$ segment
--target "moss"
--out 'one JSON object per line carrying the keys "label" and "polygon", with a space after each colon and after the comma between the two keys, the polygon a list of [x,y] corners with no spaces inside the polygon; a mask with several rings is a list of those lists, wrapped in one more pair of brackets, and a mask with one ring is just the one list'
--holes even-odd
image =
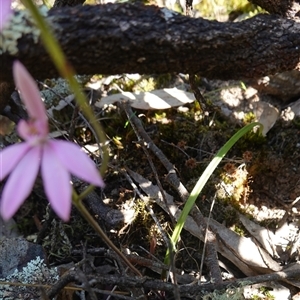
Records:
{"label": "moss", "polygon": [[156,89],[156,85],[155,81],[153,77],[149,77],[151,78],[144,78],[136,84],[134,84],[133,89],[132,87],[133,92],[138,91],[148,92],[153,90]]}
{"label": "moss", "polygon": [[245,229],[242,227],[238,227],[240,226],[237,225],[233,226],[232,230],[240,236],[243,237],[245,237]]}
{"label": "moss", "polygon": [[230,299],[233,300],[237,300],[244,299],[243,292],[243,288],[241,287],[237,287],[239,288],[230,288],[224,291],[215,291],[212,293],[206,295],[201,299],[206,300],[226,300]]}
{"label": "moss", "polygon": [[144,201],[140,199],[138,199],[135,201],[135,205],[136,217],[135,222],[141,222],[142,225],[147,227],[149,226],[149,222],[152,223],[152,220],[150,215],[147,210],[146,205]]}
{"label": "moss", "polygon": [[264,148],[266,145],[266,138],[257,132],[249,131],[251,132],[246,133],[238,142],[235,146],[235,149],[239,149],[238,150],[243,152],[248,151],[252,151],[252,150],[256,152],[259,150],[264,150]]}
{"label": "moss", "polygon": [[222,16],[225,18],[231,13],[235,12],[235,16],[246,14],[250,17],[263,11],[262,9],[255,5],[250,3],[246,0],[228,0],[230,1],[222,0],[211,1],[209,0],[203,0],[194,7],[201,12],[201,16],[211,19],[216,19],[214,18]]}
{"label": "moss", "polygon": [[295,116],[297,117],[294,117],[293,121],[292,121],[296,128],[300,129],[300,117],[299,116]]}
{"label": "moss", "polygon": [[256,121],[256,117],[254,113],[252,112],[248,112],[250,113],[246,113],[244,117],[243,122],[245,124],[249,124]]}

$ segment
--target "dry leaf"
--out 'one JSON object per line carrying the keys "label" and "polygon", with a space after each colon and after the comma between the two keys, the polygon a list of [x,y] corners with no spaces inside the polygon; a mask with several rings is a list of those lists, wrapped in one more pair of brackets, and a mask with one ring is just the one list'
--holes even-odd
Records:
{"label": "dry leaf", "polygon": [[166,89],[156,90],[149,92],[137,92],[139,93],[124,92],[108,96],[103,98],[99,101],[94,104],[98,107],[102,108],[107,105],[113,104],[119,101],[126,100],[130,101],[132,107],[137,109],[148,110],[154,109],[152,110],[167,109],[173,107],[181,106],[187,103],[191,103],[195,101],[194,94],[180,90],[176,88],[172,88],[170,89]]}

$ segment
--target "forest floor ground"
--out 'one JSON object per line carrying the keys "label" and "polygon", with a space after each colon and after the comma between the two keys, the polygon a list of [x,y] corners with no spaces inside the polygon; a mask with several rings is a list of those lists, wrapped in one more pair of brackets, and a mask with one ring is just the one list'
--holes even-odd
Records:
{"label": "forest floor ground", "polygon": [[[247,229],[241,221],[239,213],[273,233],[290,224],[299,225],[300,203],[296,201],[300,195],[300,144],[299,135],[300,127],[298,119],[286,122],[280,118],[264,138],[253,132],[246,135],[229,151],[207,183],[196,202],[204,217],[208,216],[214,198],[216,200],[212,210],[211,218],[235,232],[240,236],[253,238],[254,234]],[[140,175],[153,186],[161,184],[161,189],[172,196],[177,207],[182,208],[184,203],[178,192],[167,182],[168,173],[156,154],[149,149],[149,145],[143,146],[144,140],[135,133],[126,115],[122,109],[115,106],[105,110],[95,108],[109,141],[110,162],[104,178],[106,186],[103,191],[96,189],[96,195],[105,205],[101,204],[106,216],[100,215],[90,201],[86,203],[90,211],[115,245],[128,254],[136,253],[143,258],[163,262],[167,248],[159,225],[167,235],[171,235],[174,228],[174,220],[143,191],[131,175],[131,171]],[[249,114],[241,121],[226,117],[215,103],[216,94],[202,90],[207,106],[203,111],[197,102],[186,105],[184,109],[174,108],[158,111],[151,110],[147,111],[133,110],[134,115],[142,122],[143,128],[151,140],[164,154],[176,171],[178,178],[190,193],[201,175],[218,150],[223,146],[230,137],[252,118]],[[72,216],[69,223],[61,223],[46,207],[47,202],[39,183],[32,195],[16,216],[16,223],[21,234],[30,240],[37,241],[43,245],[49,264],[53,266],[69,263],[77,263],[88,255],[93,262],[93,272],[97,269],[103,275],[105,267],[108,274],[117,274],[121,271],[115,265],[115,260],[101,253],[107,246],[81,217],[75,209],[72,210]],[[174,263],[177,268],[196,278],[199,274],[202,256],[203,243],[189,232],[183,231]],[[273,259],[281,266],[297,263],[299,256],[299,239],[298,232],[294,232],[293,238],[286,236],[288,246],[271,245],[279,249]],[[94,148],[95,142],[93,134],[83,121],[79,121],[75,129],[75,136],[78,142],[90,149]],[[246,277],[237,266],[220,255],[219,262],[233,279]],[[137,266],[144,275],[159,279],[160,275],[153,266],[149,268]],[[110,219],[118,215],[117,211],[122,212],[121,219],[117,221]],[[67,120],[60,130],[65,132],[70,124]],[[158,293],[148,291],[148,297],[155,299]],[[156,222],[149,212],[149,206],[158,220]],[[147,199],[147,203],[137,193],[138,189]],[[235,91],[228,89],[231,98],[235,98]],[[216,86],[215,90],[219,95],[224,89]],[[292,295],[297,293],[297,289],[291,286]],[[209,277],[206,266],[202,274]],[[99,161],[99,157],[96,151],[95,161]],[[281,234],[291,235],[290,231]],[[113,217],[107,217],[112,212]]]}

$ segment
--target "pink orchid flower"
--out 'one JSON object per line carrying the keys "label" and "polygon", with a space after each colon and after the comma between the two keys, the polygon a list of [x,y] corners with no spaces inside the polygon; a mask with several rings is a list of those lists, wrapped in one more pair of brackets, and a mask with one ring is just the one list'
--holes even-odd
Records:
{"label": "pink orchid flower", "polygon": [[36,178],[40,170],[43,181],[45,192],[53,209],[62,220],[67,221],[70,215],[72,194],[71,177],[70,173],[85,181],[97,186],[103,187],[104,183],[91,159],[85,154],[81,150],[79,146],[71,142],[60,140],[48,139],[48,120],[45,108],[40,96],[39,91],[35,82],[24,66],[17,60],[13,66],[13,73],[15,82],[29,115],[29,121],[21,120],[18,124],[17,129],[18,133],[24,140],[24,142],[10,146],[0,152],[0,182],[10,173],[10,175],[3,190],[0,205],[0,213],[4,220],[10,219],[29,195],[33,187]]}
{"label": "pink orchid flower", "polygon": [[0,31],[1,31],[4,25],[8,20],[12,12],[11,7],[11,0],[1,0],[0,3]]}

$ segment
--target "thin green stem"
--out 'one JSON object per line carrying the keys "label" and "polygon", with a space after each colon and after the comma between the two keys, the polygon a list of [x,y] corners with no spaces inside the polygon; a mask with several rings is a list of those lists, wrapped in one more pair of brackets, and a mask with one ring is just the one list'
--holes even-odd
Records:
{"label": "thin green stem", "polygon": [[86,189],[83,189],[85,190],[81,192],[78,196],[78,200],[82,200],[89,194],[94,190],[94,186],[93,185],[89,185]]}
{"label": "thin green stem", "polygon": [[73,202],[74,206],[78,209],[81,214],[99,235],[102,239],[112,250],[116,252],[116,253],[132,271],[137,275],[141,277],[142,277],[142,274],[135,268],[121,251],[115,246],[96,221],[91,215],[83,204],[76,192],[73,189]]}
{"label": "thin green stem", "polygon": [[[105,174],[109,158],[106,142],[106,137],[100,124],[97,120],[91,108],[87,103],[85,95],[83,94],[80,86],[75,78],[76,73],[64,54],[58,42],[54,36],[49,26],[35,5],[32,0],[23,0],[24,5],[31,13],[38,27],[41,31],[41,38],[44,45],[50,56],[61,76],[68,80],[70,88],[74,94],[77,102],[87,119],[89,120],[95,131],[98,139],[102,144],[103,157],[102,158],[102,165],[100,169],[101,176]],[[73,191],[73,204],[78,209],[81,214],[111,249],[117,253],[117,254],[132,271],[139,276],[143,276],[128,260],[124,255],[111,241],[95,220],[90,214],[82,203],[81,199],[83,199],[87,194],[93,190],[94,186],[89,186],[79,197],[75,191]]]}
{"label": "thin green stem", "polygon": [[91,108],[87,103],[86,97],[82,92],[81,88],[77,81],[75,77],[76,73],[64,54],[57,40],[54,36],[50,27],[45,20],[32,0],[23,0],[23,3],[25,6],[31,13],[35,21],[37,26],[41,31],[41,38],[44,45],[46,49],[54,63],[61,76],[68,80],[70,88],[74,94],[77,102],[87,119],[89,120],[95,131],[98,139],[101,143],[103,152],[102,163],[100,170],[101,175],[103,176],[107,168],[109,157],[108,151],[106,143],[106,137],[104,132],[100,124],[97,120]]}

